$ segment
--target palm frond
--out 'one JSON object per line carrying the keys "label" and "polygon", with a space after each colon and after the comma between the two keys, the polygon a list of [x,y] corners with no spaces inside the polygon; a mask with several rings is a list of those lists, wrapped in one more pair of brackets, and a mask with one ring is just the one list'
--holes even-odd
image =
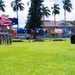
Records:
{"label": "palm frond", "polygon": [[4,7],[5,8],[6,7],[3,1],[1,0],[0,3],[0,11],[1,9],[4,13],[5,11]]}
{"label": "palm frond", "polygon": [[69,11],[67,12],[71,12],[72,6],[71,1],[69,0],[63,0],[62,3],[63,1],[63,6],[64,10]]}
{"label": "palm frond", "polygon": [[55,15],[60,13],[59,10],[60,10],[59,5],[54,3],[53,7],[50,7],[53,9],[52,14],[56,14]]}

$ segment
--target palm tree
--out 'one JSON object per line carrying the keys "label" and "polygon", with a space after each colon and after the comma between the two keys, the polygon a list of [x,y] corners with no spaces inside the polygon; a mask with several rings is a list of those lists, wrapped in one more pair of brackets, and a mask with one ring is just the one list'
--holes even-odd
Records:
{"label": "palm tree", "polygon": [[44,22],[45,20],[45,16],[48,17],[50,16],[50,12],[49,8],[44,6],[45,5],[42,5],[41,12],[42,12],[43,20]]}
{"label": "palm tree", "polygon": [[[43,21],[45,21],[45,16],[48,17],[51,15],[50,12],[49,8],[46,6],[45,7],[42,3],[41,9],[42,17],[43,17]],[[28,2],[27,3],[28,7],[31,2],[32,1],[30,1]],[[43,22],[43,24],[44,24],[44,23]]]}
{"label": "palm tree", "polygon": [[58,11],[60,10],[59,5],[54,3],[53,7],[50,7],[53,9],[52,14],[54,14],[54,23],[56,29],[56,15],[61,13]]}
{"label": "palm tree", "polygon": [[[15,0],[11,2],[11,7],[12,7],[14,12],[17,12],[17,19],[18,17],[18,12],[19,10],[22,11],[24,10],[24,4],[20,1],[22,0]],[[19,24],[18,23],[17,28],[19,28]]]}
{"label": "palm tree", "polygon": [[63,2],[62,0],[63,4],[64,14],[64,19],[66,25],[66,11],[69,12],[71,12],[72,6],[71,1],[69,0],[63,0]]}
{"label": "palm tree", "polygon": [[3,1],[1,0],[0,1],[0,11],[6,12],[5,11],[4,7],[5,9],[5,5]]}

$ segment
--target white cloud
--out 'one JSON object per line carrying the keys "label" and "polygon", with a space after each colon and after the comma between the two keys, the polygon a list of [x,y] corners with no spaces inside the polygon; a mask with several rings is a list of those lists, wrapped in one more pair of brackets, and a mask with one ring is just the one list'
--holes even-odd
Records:
{"label": "white cloud", "polygon": [[[75,20],[75,0],[71,0],[73,6],[73,10],[69,13],[70,12],[66,12],[66,19],[69,20]],[[62,2],[60,2],[58,1],[58,2],[60,9],[60,14],[58,15],[56,15],[56,20],[63,20],[64,18],[64,12]],[[52,7],[54,3],[57,3],[53,1],[54,2],[49,1],[51,2],[45,2],[45,5],[49,7],[50,10],[52,11],[50,8]],[[52,14],[49,18],[47,18],[45,19],[54,20],[54,18]],[[61,4],[60,5],[60,3],[61,3]],[[56,1],[57,1],[57,0],[56,0]]]}
{"label": "white cloud", "polygon": [[[64,18],[64,12],[62,6],[63,8],[62,1],[61,2],[57,0],[45,0],[45,3],[44,1],[45,6],[49,7],[50,11],[51,9],[51,14],[52,12],[51,6],[52,7],[54,3],[58,3],[61,8],[60,9],[60,14],[56,16],[56,19],[59,20],[63,20]],[[27,6],[27,2],[31,1],[29,0],[22,0],[22,1],[25,5],[25,10],[23,11],[19,11],[19,23],[20,27],[24,27],[25,26],[25,22],[27,19],[27,17],[29,6]],[[10,4],[13,0],[4,0],[4,1],[6,5],[6,10],[5,14],[10,16],[11,17],[16,17],[16,12],[13,12],[13,11]],[[67,20],[75,20],[75,0],[71,0],[73,7],[73,9],[71,13],[68,13],[67,11]],[[54,16],[52,15],[48,18],[45,19],[47,20],[54,20]]]}
{"label": "white cloud", "polygon": [[[28,9],[29,5],[28,7],[27,4],[28,0],[23,1],[25,0],[23,0],[21,1],[25,4],[25,8],[24,11],[19,11],[18,15],[19,13],[19,23],[20,27],[24,27],[25,25],[25,21],[27,18],[28,11],[29,7]],[[14,10],[12,9],[10,3],[14,0],[6,0],[4,1],[6,5],[6,10],[5,14],[9,15],[11,17],[16,17],[16,12],[12,11]]]}

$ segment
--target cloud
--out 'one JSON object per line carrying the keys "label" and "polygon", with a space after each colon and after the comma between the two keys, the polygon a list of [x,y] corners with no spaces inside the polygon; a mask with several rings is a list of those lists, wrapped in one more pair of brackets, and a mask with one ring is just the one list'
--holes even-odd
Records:
{"label": "cloud", "polygon": [[[74,0],[71,0],[73,7],[71,8],[73,8],[70,13],[66,11],[66,20],[71,21],[69,20],[73,21],[75,18],[75,2],[72,1]],[[60,20],[64,19],[64,11],[62,6],[60,9],[59,21]]]}
{"label": "cloud", "polygon": [[[58,15],[56,15],[56,20],[64,20],[64,13],[63,6],[62,2],[60,2],[56,0],[53,0],[49,2],[45,2],[45,5],[48,6],[52,13],[52,9],[51,8],[53,5],[55,3],[58,2],[60,9],[60,14]],[[73,10],[69,13],[70,12],[66,12],[66,19],[70,21],[71,19],[71,21],[75,20],[75,1],[73,0],[71,0],[73,6]],[[49,18],[45,18],[48,20],[54,20],[54,16],[52,14]],[[56,1],[57,2],[55,2],[55,1]]]}
{"label": "cloud", "polygon": [[[21,1],[25,4],[24,7],[25,7],[24,11],[19,11],[18,15],[19,13],[19,23],[20,27],[24,27],[25,25],[25,20],[26,22],[28,12],[29,6],[27,6],[27,4],[28,0],[23,1],[25,0],[23,0]],[[13,11],[13,8],[12,10],[10,3],[14,0],[6,0],[4,1],[6,5],[6,9],[5,7],[6,11],[6,12],[2,14],[10,15],[8,16],[10,17],[17,17],[16,14],[17,13]]]}
{"label": "cloud", "polygon": [[[64,18],[64,13],[63,8],[62,1],[54,0],[45,0],[44,5],[45,3],[45,6],[49,7],[49,8],[51,12],[51,16],[48,18],[45,19],[48,20],[54,20],[54,16],[52,14],[52,9],[51,8],[55,2],[56,3],[59,4],[60,8],[60,14],[56,16],[56,20],[63,20]],[[25,22],[26,22],[29,8],[29,6],[27,6],[27,2],[31,1],[29,0],[23,0],[21,1],[25,4],[24,8],[25,6],[25,10],[23,11],[19,11],[19,23],[20,27],[24,27],[25,26]],[[11,17],[16,17],[16,12],[12,11],[14,10],[12,9],[10,3],[14,0],[4,0],[4,1],[6,5],[6,10],[5,14],[10,16]],[[74,20],[75,19],[74,15],[75,17],[75,0],[71,0],[73,7],[73,9],[71,13],[68,13],[67,11],[67,20]]]}

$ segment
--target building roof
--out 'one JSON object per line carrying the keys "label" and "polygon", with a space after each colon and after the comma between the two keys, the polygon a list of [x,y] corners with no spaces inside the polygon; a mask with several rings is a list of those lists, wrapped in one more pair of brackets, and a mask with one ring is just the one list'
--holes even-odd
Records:
{"label": "building roof", "polygon": [[[56,21],[56,27],[73,27],[73,25],[68,21],[66,21],[66,22],[62,20],[63,21]],[[44,21],[44,25],[42,26],[47,27],[55,27],[54,22],[55,21],[51,21],[47,20],[48,21]]]}

